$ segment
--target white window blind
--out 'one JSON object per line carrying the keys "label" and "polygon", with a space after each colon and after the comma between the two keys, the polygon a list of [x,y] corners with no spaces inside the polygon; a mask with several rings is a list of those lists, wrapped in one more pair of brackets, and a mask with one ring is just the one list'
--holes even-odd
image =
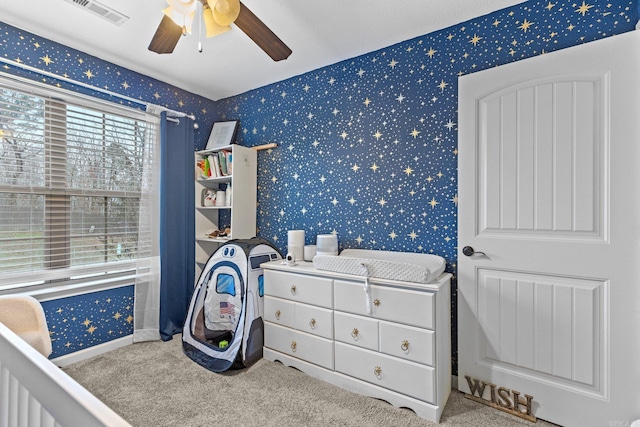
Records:
{"label": "white window blind", "polygon": [[147,121],[144,113],[49,90],[0,79],[0,287],[47,283],[73,279],[79,276],[105,275],[134,269],[137,258],[148,256],[149,243],[141,239],[139,231],[139,211],[143,188],[150,188],[144,181],[150,175],[143,172],[144,160],[153,148],[157,130],[154,123]]}

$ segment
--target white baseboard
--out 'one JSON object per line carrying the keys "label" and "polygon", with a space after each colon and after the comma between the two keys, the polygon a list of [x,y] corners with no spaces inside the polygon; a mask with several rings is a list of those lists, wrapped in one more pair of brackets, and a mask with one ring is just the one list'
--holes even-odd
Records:
{"label": "white baseboard", "polygon": [[50,361],[58,366],[62,367],[108,352],[128,345],[133,344],[133,335],[129,335],[124,337],[113,340],[88,348],[52,359]]}

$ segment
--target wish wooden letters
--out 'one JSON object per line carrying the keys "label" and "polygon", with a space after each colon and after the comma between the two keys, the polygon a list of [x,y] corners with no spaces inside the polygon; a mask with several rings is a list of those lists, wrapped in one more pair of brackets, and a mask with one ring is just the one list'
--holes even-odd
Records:
{"label": "wish wooden letters", "polygon": [[[533,422],[537,422],[537,418],[532,413],[532,408],[533,396],[525,394],[523,400],[519,391],[509,389],[505,387],[500,387],[494,384],[485,382],[465,375],[471,394],[465,394],[465,397],[475,401],[492,407]],[[484,399],[485,390],[489,385],[489,399]]]}

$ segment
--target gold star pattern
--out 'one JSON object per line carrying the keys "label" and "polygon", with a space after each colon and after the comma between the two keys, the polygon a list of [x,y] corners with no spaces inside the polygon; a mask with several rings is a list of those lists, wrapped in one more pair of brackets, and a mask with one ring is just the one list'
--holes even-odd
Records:
{"label": "gold star pattern", "polygon": [[594,7],[593,5],[588,5],[583,1],[582,5],[577,9],[574,12],[582,14],[582,16],[586,16],[585,15],[590,9]]}
{"label": "gold star pattern", "polygon": [[91,70],[88,70],[84,72],[84,75],[89,79],[94,78],[92,77],[96,77],[95,76]]}
{"label": "gold star pattern", "polygon": [[522,29],[525,32],[525,34],[530,27],[534,23],[526,20],[528,19],[524,19],[524,22],[518,28]]}
{"label": "gold star pattern", "polygon": [[432,198],[432,199],[429,203],[432,208],[432,209],[436,207],[436,206],[440,203],[436,201],[435,198]]}
{"label": "gold star pattern", "polygon": [[431,59],[437,51],[434,49],[432,48],[431,47],[427,53],[427,57],[428,55]]}
{"label": "gold star pattern", "polygon": [[558,3],[554,4],[550,2],[549,2],[546,7],[547,10],[551,11],[551,10],[555,5],[556,7],[556,4]]}
{"label": "gold star pattern", "polygon": [[396,235],[395,231],[392,231],[388,236],[393,240],[397,237],[397,233]]}
{"label": "gold star pattern", "polygon": [[414,128],[410,134],[415,139],[421,132]]}
{"label": "gold star pattern", "polygon": [[474,46],[478,46],[477,45],[482,38],[474,34],[473,38],[472,38],[468,41],[474,45]]}
{"label": "gold star pattern", "polygon": [[415,171],[409,167],[408,167],[403,171],[406,175],[407,174],[408,177],[410,175]]}
{"label": "gold star pattern", "polygon": [[375,163],[369,168],[372,169],[373,172],[376,172],[379,168]]}
{"label": "gold star pattern", "polygon": [[448,86],[448,82],[447,84],[444,80],[441,80],[440,84],[438,85],[439,86],[437,87],[441,89],[441,91],[445,91],[443,90]]}
{"label": "gold star pattern", "polygon": [[370,98],[366,98],[364,102],[363,102],[365,106],[369,106],[369,105],[371,102],[372,101],[368,99]]}
{"label": "gold star pattern", "polygon": [[51,58],[47,55],[43,56],[45,57],[40,57],[41,60],[48,66],[53,62]]}

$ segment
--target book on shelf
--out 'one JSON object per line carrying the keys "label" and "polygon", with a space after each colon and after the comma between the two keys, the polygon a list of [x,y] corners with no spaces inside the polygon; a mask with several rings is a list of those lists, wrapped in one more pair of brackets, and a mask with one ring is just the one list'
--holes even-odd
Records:
{"label": "book on shelf", "polygon": [[218,154],[218,158],[220,166],[220,171],[222,176],[224,176],[228,175],[227,171],[226,156],[224,151],[220,151],[216,154]]}
{"label": "book on shelf", "polygon": [[227,150],[220,150],[220,151],[206,155],[197,161],[196,164],[199,174],[202,179],[206,179],[226,176],[230,176],[232,173],[232,152]]}
{"label": "book on shelf", "polygon": [[220,163],[219,158],[216,154],[208,156],[212,159],[214,165],[214,169],[211,174],[211,177],[217,177],[222,176],[220,167]]}

